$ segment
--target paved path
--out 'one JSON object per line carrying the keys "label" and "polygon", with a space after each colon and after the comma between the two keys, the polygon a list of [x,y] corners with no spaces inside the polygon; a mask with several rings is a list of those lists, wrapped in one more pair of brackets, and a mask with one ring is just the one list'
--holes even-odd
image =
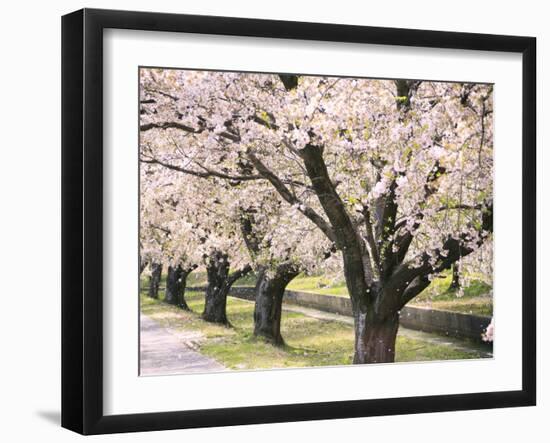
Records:
{"label": "paved path", "polygon": [[215,360],[191,349],[190,345],[186,343],[185,337],[168,329],[164,328],[158,323],[145,315],[140,314],[140,375],[144,376],[153,375],[166,375],[199,372],[218,372],[227,369]]}

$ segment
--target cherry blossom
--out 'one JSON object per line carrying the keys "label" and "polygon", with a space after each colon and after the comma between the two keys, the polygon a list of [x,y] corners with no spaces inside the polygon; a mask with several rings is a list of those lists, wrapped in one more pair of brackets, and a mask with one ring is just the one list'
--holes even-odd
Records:
{"label": "cherry blossom", "polygon": [[[345,279],[354,309],[356,334],[354,363],[388,362],[394,359],[399,310],[427,287],[435,276],[459,262],[461,267],[477,266],[490,282],[492,276],[492,172],[493,164],[492,85],[404,80],[385,80],[163,69],[140,69],[140,158],[144,166],[142,196],[147,202],[142,208],[142,249],[144,256],[165,260],[206,257],[213,251],[223,251],[237,267],[247,262],[257,269],[274,269],[286,263],[304,272],[340,273]],[[157,224],[170,231],[170,253],[166,249],[165,237],[155,231]],[[252,226],[252,234],[242,235],[243,219]],[[162,207],[177,199],[173,210],[156,206],[161,195]],[[250,239],[257,241],[255,249],[251,249]]]}

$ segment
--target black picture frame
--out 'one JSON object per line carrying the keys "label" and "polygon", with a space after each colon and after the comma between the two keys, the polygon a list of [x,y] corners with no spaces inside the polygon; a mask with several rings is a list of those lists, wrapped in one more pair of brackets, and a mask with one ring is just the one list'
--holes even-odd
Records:
{"label": "black picture frame", "polygon": [[[525,406],[536,405],[536,88],[536,38],[372,27],[173,14],[83,9],[64,16],[62,20],[62,426],[83,434],[95,434],[326,419]],[[118,415],[103,415],[103,301],[102,297],[103,271],[103,121],[103,31],[109,28],[325,41],[517,53],[522,54],[522,181],[523,185],[522,230],[522,390],[510,391],[314,403]]]}

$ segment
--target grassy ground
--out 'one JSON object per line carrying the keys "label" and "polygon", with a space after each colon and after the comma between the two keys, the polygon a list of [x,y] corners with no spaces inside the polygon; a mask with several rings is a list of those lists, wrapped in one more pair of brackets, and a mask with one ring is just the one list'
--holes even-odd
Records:
{"label": "grassy ground", "polygon": [[443,278],[436,278],[428,288],[416,297],[413,301],[412,305],[431,307],[437,309],[481,315],[490,316],[493,314],[493,299],[491,293],[491,287],[485,283],[479,280],[473,279],[469,286],[464,289],[464,293],[460,298],[455,290],[448,290],[451,283],[451,274],[447,273]]}
{"label": "grassy ground", "polygon": [[[493,300],[490,293],[491,287],[480,280],[473,279],[470,285],[464,289],[464,293],[460,298],[455,291],[449,291],[452,275],[448,272],[441,277],[436,278],[429,287],[418,296],[409,304],[413,306],[420,306],[443,310],[489,316],[493,314]],[[287,289],[292,290],[345,297],[349,296],[344,280],[333,281],[321,276],[310,276],[300,275],[289,284]],[[189,277],[189,286],[201,286],[206,285],[206,277],[204,272],[194,272]],[[235,286],[255,286],[255,276],[251,274],[236,282]]]}
{"label": "grassy ground", "polygon": [[[341,322],[315,319],[299,313],[284,311],[282,322],[282,334],[286,342],[285,347],[279,348],[253,336],[253,304],[233,297],[228,297],[227,314],[232,327],[226,327],[204,322],[200,317],[204,304],[204,294],[197,291],[188,291],[186,298],[192,312],[187,312],[158,300],[151,299],[142,292],[141,299],[141,311],[166,327],[178,330],[192,330],[201,332],[205,339],[200,345],[200,352],[217,360],[230,369],[243,369],[328,366],[350,364],[352,360],[353,348],[353,326]],[[397,342],[396,358],[398,362],[478,358],[482,356],[476,351],[466,352],[457,350],[451,347],[399,336]]]}

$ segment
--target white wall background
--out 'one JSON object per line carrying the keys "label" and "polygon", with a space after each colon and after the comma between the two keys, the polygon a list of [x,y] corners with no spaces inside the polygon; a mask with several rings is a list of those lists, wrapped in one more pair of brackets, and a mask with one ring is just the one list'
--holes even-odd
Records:
{"label": "white wall background", "polygon": [[[7,2],[3,5],[0,46],[0,119],[1,125],[0,150],[0,282],[0,439],[11,442],[40,440],[62,442],[79,440],[83,438],[59,427],[60,395],[60,16],[83,6],[92,7],[235,16],[473,32],[528,35],[538,37],[538,154],[543,152],[544,122],[550,120],[550,110],[543,114],[542,105],[550,102],[550,89],[543,87],[543,75],[549,73],[550,36],[544,2],[529,0],[518,2],[486,2],[463,0],[454,2],[424,1],[359,2],[350,0],[331,2],[283,0],[263,2],[209,0],[181,3],[158,0],[154,2],[121,0],[99,1],[90,0],[84,3],[79,1],[31,2]],[[346,439],[422,442],[507,441],[521,440],[544,441],[550,434],[547,423],[550,412],[550,384],[545,376],[550,369],[549,352],[550,329],[539,314],[539,407],[357,419],[120,435],[96,437],[94,441],[178,441],[271,442],[307,440],[330,442]],[[539,227],[549,223],[549,180],[542,178],[542,170],[550,171],[550,155],[539,155]],[[540,252],[550,247],[548,235],[539,230],[539,277],[550,263]],[[550,308],[550,304],[542,295],[550,289],[549,281],[539,278],[539,313]]]}

